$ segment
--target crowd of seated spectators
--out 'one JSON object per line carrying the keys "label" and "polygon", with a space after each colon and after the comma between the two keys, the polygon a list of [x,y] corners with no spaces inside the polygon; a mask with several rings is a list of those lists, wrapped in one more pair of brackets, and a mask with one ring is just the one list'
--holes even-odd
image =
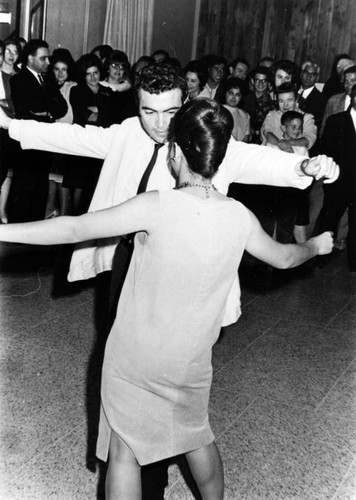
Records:
{"label": "crowd of seated spectators", "polygon": [[[298,63],[288,60],[277,60],[269,56],[261,57],[254,65],[244,57],[235,57],[230,63],[222,55],[208,54],[198,60],[189,61],[183,68],[180,61],[165,50],[157,50],[150,55],[143,55],[136,61],[129,61],[127,53],[107,45],[98,46],[75,61],[69,49],[57,48],[50,56],[48,44],[41,40],[32,40],[27,43],[22,39],[0,40],[0,105],[10,117],[50,122],[54,121],[102,127],[109,127],[137,114],[134,94],[135,78],[143,67],[156,64],[174,66],[187,83],[187,99],[206,98],[218,100],[231,112],[234,120],[232,139],[277,148],[288,153],[311,157],[326,153],[339,157],[323,136],[325,128],[328,136],[332,135],[330,116],[351,111],[353,100],[352,94],[356,81],[356,63],[349,54],[341,54],[336,57],[326,83],[319,83],[320,67],[317,61],[310,59]],[[101,160],[65,155],[21,150],[4,129],[0,131],[0,222],[19,222],[55,217],[59,215],[84,213],[88,208],[101,168]],[[285,243],[294,241],[301,242],[319,228],[321,211],[323,230],[328,229],[328,216],[331,220],[338,247],[342,248],[345,234],[337,234],[342,210],[351,210],[349,205],[342,204],[337,217],[331,217],[332,206],[323,211],[324,188],[321,182],[315,183],[303,194],[276,188],[237,185],[231,188],[231,195],[239,199],[255,212],[266,230],[277,239]],[[350,204],[355,206],[355,195],[352,191]],[[340,165],[349,172],[353,169]],[[330,197],[330,186],[325,198]]]}

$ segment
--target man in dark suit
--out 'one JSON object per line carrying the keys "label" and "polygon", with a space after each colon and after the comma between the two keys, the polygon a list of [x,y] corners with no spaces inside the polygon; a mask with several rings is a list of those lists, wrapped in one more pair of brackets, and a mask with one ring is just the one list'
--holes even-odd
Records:
{"label": "man in dark suit", "polygon": [[317,89],[316,84],[318,80],[320,72],[320,67],[315,62],[307,61],[302,64],[300,79],[301,81],[301,86],[298,92],[298,106],[301,111],[309,113],[313,115],[318,128],[320,126],[324,113],[326,102],[325,98],[319,90]]}
{"label": "man in dark suit", "polygon": [[[326,104],[326,100],[322,93],[317,89],[316,84],[318,80],[320,72],[320,67],[315,62],[307,61],[302,64],[300,79],[301,81],[301,86],[298,91],[298,96],[297,101],[299,109],[303,112],[312,114],[314,117],[315,123],[319,132]],[[317,141],[310,152],[310,156],[318,155],[318,141]]]}
{"label": "man in dark suit", "polygon": [[[58,87],[46,80],[45,75],[49,65],[49,50],[46,41],[34,39],[25,46],[23,54],[24,62],[21,72],[13,76],[10,81],[11,94],[17,119],[32,120],[44,122],[52,122],[65,115],[67,108],[66,102],[60,92]],[[51,154],[41,151],[27,150],[21,152],[14,170],[13,182],[10,190],[8,212],[9,222],[25,222],[44,218],[48,187],[48,171]]]}
{"label": "man in dark suit", "polygon": [[333,115],[327,119],[321,142],[322,152],[332,157],[340,165],[340,177],[332,184],[324,185],[324,203],[320,215],[320,231],[332,230],[336,234],[338,222],[348,207],[348,218],[347,255],[349,268],[351,272],[356,272],[356,84],[354,84],[350,93],[351,101],[350,109]]}
{"label": "man in dark suit", "polygon": [[356,82],[356,65],[348,67],[343,73],[344,83],[344,92],[331,96],[327,102],[322,122],[321,129],[322,134],[327,120],[330,115],[336,114],[340,112],[345,111],[349,108],[350,104],[350,96],[351,90],[353,86]]}
{"label": "man in dark suit", "polygon": [[224,57],[213,54],[208,55],[203,57],[202,61],[206,66],[208,70],[208,81],[199,95],[201,97],[212,99],[219,101],[222,95],[223,90],[223,86],[222,84],[227,74],[227,63]]}

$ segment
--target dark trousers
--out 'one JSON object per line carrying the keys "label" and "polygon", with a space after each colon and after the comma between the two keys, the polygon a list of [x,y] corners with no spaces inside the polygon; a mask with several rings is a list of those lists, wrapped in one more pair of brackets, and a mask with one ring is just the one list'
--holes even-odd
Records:
{"label": "dark trousers", "polygon": [[269,234],[272,235],[274,231],[274,224],[273,211],[274,207],[273,188],[262,185],[250,185],[246,184],[233,183],[229,186],[228,196],[233,198],[239,201],[254,213],[265,231]]}
{"label": "dark trousers", "polygon": [[14,168],[13,178],[10,190],[8,204],[8,214],[9,222],[26,222],[44,219],[48,190],[48,175],[51,158],[51,153],[41,151],[29,150],[21,150],[18,156],[18,161]]}
{"label": "dark trousers", "polygon": [[165,488],[168,484],[168,473],[169,459],[161,461],[141,467],[142,496],[142,500],[164,500],[164,492]]}
{"label": "dark trousers", "polygon": [[337,226],[346,209],[348,208],[348,224],[347,247],[347,258],[349,267],[351,271],[356,271],[356,190],[351,181],[343,180],[328,185],[324,184],[324,200],[322,209],[319,216],[319,232],[329,231],[333,231],[335,237],[337,234]]}
{"label": "dark trousers", "polygon": [[9,137],[8,130],[0,129],[0,188],[7,175],[9,168],[13,168],[17,163],[17,158],[20,151],[20,147],[18,142],[13,140]]}
{"label": "dark trousers", "polygon": [[276,241],[283,243],[290,243],[293,238],[293,231],[297,216],[300,199],[300,190],[292,188],[276,187],[260,185],[244,185],[235,183],[230,185],[228,195],[239,201],[252,211],[259,221],[264,231],[271,236],[276,232]]}
{"label": "dark trousers", "polygon": [[286,244],[293,242],[293,231],[296,223],[300,199],[300,192],[298,189],[290,188],[275,187],[272,188],[274,195],[273,204],[274,202],[274,217],[275,223],[276,241]]}

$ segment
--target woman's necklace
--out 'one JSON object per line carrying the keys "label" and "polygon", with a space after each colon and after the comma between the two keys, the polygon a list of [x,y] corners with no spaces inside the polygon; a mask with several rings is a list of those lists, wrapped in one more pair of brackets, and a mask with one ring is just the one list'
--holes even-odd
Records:
{"label": "woman's necklace", "polygon": [[196,183],[184,182],[180,184],[176,187],[177,191],[178,189],[182,189],[188,187],[195,187],[204,188],[205,190],[205,197],[208,198],[210,197],[209,192],[209,190],[216,191],[218,190],[216,188],[213,184],[207,185],[200,184]]}

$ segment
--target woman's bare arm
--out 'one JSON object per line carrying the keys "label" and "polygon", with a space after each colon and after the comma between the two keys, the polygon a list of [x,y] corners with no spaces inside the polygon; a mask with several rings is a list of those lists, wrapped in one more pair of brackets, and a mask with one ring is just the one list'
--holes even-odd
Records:
{"label": "woman's bare arm", "polygon": [[283,244],[279,243],[273,239],[265,232],[254,214],[250,211],[251,223],[251,231],[247,242],[246,249],[250,254],[259,259],[274,267],[282,269],[295,267],[310,259],[317,255],[321,255],[331,253],[333,246],[333,240],[331,232],[326,232],[320,235],[310,239],[306,242],[301,244]]}
{"label": "woman's bare arm", "polygon": [[159,195],[157,191],[153,191],[142,194],[111,208],[90,213],[75,217],[65,216],[47,220],[24,223],[6,224],[0,225],[0,241],[44,245],[75,243],[93,239],[117,236],[139,231],[151,232],[156,223],[159,203]]}

